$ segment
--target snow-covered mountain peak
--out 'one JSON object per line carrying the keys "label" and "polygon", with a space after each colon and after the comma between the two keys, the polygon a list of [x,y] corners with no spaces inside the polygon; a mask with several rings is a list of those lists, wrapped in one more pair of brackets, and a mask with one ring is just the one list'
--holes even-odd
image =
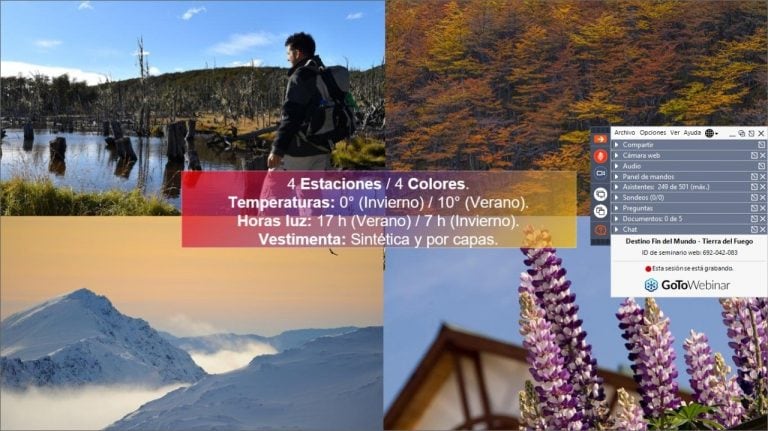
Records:
{"label": "snow-covered mountain peak", "polygon": [[96,294],[96,293],[86,288],[82,288],[60,297],[63,299],[80,301],[86,307],[94,309],[109,309],[114,308],[109,300],[105,296]]}
{"label": "snow-covered mountain peak", "polygon": [[153,385],[181,382],[193,382],[205,374],[184,351],[171,345],[143,320],[126,316],[119,312],[108,299],[87,289],[79,290],[54,298],[32,308],[15,314],[0,322],[0,352],[3,375],[1,381],[5,384],[18,387],[29,385],[74,385],[86,383],[147,383]]}
{"label": "snow-covered mountain peak", "polygon": [[2,334],[2,347],[0,355],[18,358],[22,360],[36,359],[47,356],[64,347],[83,340],[103,336],[113,337],[116,331],[145,330],[149,328],[146,322],[140,319],[133,319],[120,313],[105,296],[100,296],[87,289],[80,289],[71,293],[54,298],[32,308],[12,315],[0,323],[0,330]]}

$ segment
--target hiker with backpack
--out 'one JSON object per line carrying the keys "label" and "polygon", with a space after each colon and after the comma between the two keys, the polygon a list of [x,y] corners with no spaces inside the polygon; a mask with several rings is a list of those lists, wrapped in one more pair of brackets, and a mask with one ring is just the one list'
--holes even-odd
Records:
{"label": "hiker with backpack", "polygon": [[351,97],[349,90],[349,73],[346,68],[338,66],[326,67],[315,53],[315,42],[311,35],[301,32],[290,35],[285,42],[287,59],[292,66],[288,73],[289,77],[283,105],[281,118],[267,163],[270,170],[326,170],[330,168],[330,156],[335,143],[350,136],[355,131],[355,118],[350,105]]}

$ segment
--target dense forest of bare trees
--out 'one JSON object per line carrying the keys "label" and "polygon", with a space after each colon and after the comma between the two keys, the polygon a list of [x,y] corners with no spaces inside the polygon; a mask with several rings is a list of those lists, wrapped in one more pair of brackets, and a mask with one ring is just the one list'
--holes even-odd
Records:
{"label": "dense forest of bare trees", "polygon": [[[277,121],[287,78],[286,68],[248,67],[209,69],[150,76],[145,71],[143,78],[103,83],[96,86],[88,86],[83,82],[78,82],[65,75],[51,79],[43,75],[13,77],[0,79],[3,102],[2,115],[6,118],[37,121],[46,118],[80,117],[100,125],[102,121],[116,119],[132,122],[138,127],[140,116],[146,123],[149,112],[141,113],[144,105],[151,109],[151,126],[164,124],[180,118],[191,118],[206,112],[224,118],[224,122],[233,122],[242,117],[260,120],[262,124]],[[384,89],[384,65],[364,71],[352,71],[352,91],[364,114],[375,107],[383,113]]]}
{"label": "dense forest of bare trees", "polygon": [[87,86],[85,82],[76,82],[70,79],[68,75],[62,75],[52,79],[43,75],[36,75],[31,77],[16,77],[0,78],[3,102],[2,113],[3,117],[22,118],[33,118],[44,115],[69,114],[74,115],[88,112],[97,108],[100,91],[97,87]]}

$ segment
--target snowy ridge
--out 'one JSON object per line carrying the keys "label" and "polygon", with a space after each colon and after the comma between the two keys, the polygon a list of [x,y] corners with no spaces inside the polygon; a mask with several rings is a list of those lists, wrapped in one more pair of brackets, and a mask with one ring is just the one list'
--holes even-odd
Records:
{"label": "snowy ridge", "polygon": [[171,344],[188,352],[214,353],[223,349],[236,350],[255,342],[264,344],[274,347],[278,352],[301,346],[319,337],[345,334],[360,329],[356,327],[348,326],[334,328],[289,330],[275,336],[268,337],[255,334],[234,334],[230,333],[188,337],[176,337],[168,333],[160,332],[161,336],[167,339]]}
{"label": "snowy ridge", "polygon": [[205,374],[184,351],[171,345],[143,320],[125,316],[115,309],[109,300],[86,289],[80,289],[9,317],[0,323],[0,372],[0,384],[6,387],[19,388],[30,386],[128,383],[158,386],[174,383],[197,381]]}
{"label": "snowy ridge", "polygon": [[381,327],[370,327],[339,335],[318,338],[299,348],[290,349],[278,354],[255,357],[247,367],[224,374],[208,376],[191,386],[174,391],[159,399],[148,403],[111,426],[113,430],[166,429],[200,430],[205,429],[254,429],[377,430],[382,428],[382,406],[383,332]]}

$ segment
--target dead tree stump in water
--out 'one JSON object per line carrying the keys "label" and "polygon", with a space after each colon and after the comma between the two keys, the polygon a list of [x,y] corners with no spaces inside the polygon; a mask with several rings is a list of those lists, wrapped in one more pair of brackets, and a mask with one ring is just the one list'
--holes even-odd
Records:
{"label": "dead tree stump in water", "polygon": [[23,134],[24,140],[30,140],[34,139],[34,131],[32,125],[30,121],[26,122],[23,128]]}
{"label": "dead tree stump in water", "polygon": [[117,151],[118,159],[133,162],[137,160],[137,156],[133,150],[131,141],[129,137],[122,137],[115,140],[115,144]]}
{"label": "dead tree stump in water", "polygon": [[53,173],[57,176],[64,176],[66,171],[66,164],[64,160],[60,160],[50,159],[48,167],[49,172]]}
{"label": "dead tree stump in water", "polygon": [[[130,138],[124,136],[120,122],[113,119],[109,124],[113,137],[106,137],[105,140],[108,149],[112,149],[116,150],[116,154],[119,161],[126,163],[135,162],[138,158],[132,146]],[[105,132],[107,131],[106,122],[104,124]]]}
{"label": "dead tree stump in water", "polygon": [[112,134],[116,140],[121,138],[124,136],[120,122],[112,120],[111,123]]}
{"label": "dead tree stump in water", "polygon": [[181,184],[181,173],[184,169],[184,162],[167,161],[163,174],[162,194],[167,198],[177,198],[180,196]]}
{"label": "dead tree stump in water", "polygon": [[185,139],[190,140],[188,139],[192,139],[195,137],[196,129],[196,120],[186,120],[185,124],[186,134]]}
{"label": "dead tree stump in water", "polygon": [[132,160],[122,158],[117,160],[115,167],[114,175],[120,177],[125,178],[129,178],[132,170],[136,163]]}
{"label": "dead tree stump in water", "polygon": [[50,161],[64,161],[65,157],[66,147],[67,147],[65,138],[61,137],[57,137],[49,142]]}
{"label": "dead tree stump in water", "polygon": [[166,134],[168,142],[167,155],[170,162],[178,163],[187,161],[189,170],[201,170],[201,164],[194,143],[196,123],[195,119],[186,121],[180,121],[169,124],[166,129]]}
{"label": "dead tree stump in water", "polygon": [[178,163],[184,161],[185,147],[184,141],[186,132],[184,122],[175,122],[166,126],[166,135],[168,143],[167,154],[169,160]]}
{"label": "dead tree stump in water", "polygon": [[196,124],[196,120],[187,120],[186,125],[187,132],[185,138],[188,162],[188,169],[198,171],[202,170],[202,169],[198,154],[195,147],[194,141]]}
{"label": "dead tree stump in water", "polygon": [[[103,127],[103,134],[105,137],[106,147],[112,150],[116,149],[116,140],[123,137],[122,129],[119,121],[104,121],[102,125]],[[111,134],[114,136],[109,136]]]}

